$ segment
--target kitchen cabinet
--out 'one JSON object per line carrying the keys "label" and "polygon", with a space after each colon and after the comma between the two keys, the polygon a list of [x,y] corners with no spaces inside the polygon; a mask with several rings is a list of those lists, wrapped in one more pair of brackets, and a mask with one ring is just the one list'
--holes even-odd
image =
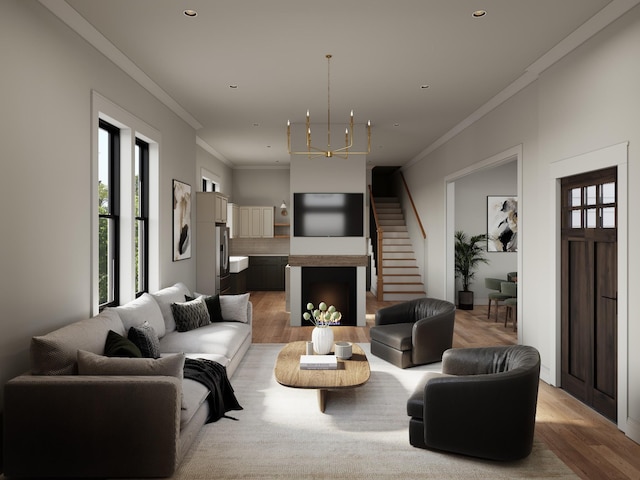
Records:
{"label": "kitchen cabinet", "polygon": [[274,234],[274,207],[260,206],[239,206],[239,237],[244,238],[273,238]]}
{"label": "kitchen cabinet", "polygon": [[239,238],[240,220],[239,206],[232,203],[227,203],[227,225],[230,229],[230,238]]}
{"label": "kitchen cabinet", "polygon": [[226,224],[227,220],[227,210],[228,198],[226,195],[219,192],[196,192],[197,210],[197,222],[211,222],[221,224]]}
{"label": "kitchen cabinet", "polygon": [[249,267],[247,271],[247,289],[251,291],[285,291],[285,268],[288,263],[288,256],[249,256]]}

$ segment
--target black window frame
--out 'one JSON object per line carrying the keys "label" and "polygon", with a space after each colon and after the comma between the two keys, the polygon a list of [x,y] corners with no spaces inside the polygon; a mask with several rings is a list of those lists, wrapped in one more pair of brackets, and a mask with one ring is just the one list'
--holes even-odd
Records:
{"label": "black window frame", "polygon": [[[109,165],[109,183],[108,187],[109,195],[109,213],[105,214],[98,212],[98,221],[105,219],[110,220],[113,227],[113,231],[110,236],[109,241],[113,242],[112,248],[109,249],[111,256],[109,259],[112,265],[112,277],[111,281],[113,298],[104,302],[99,304],[99,309],[101,310],[107,307],[119,305],[120,277],[120,130],[121,129],[101,119],[99,121],[99,128],[108,132],[109,136],[109,155],[108,159]],[[101,270],[98,267],[98,276]],[[98,286],[100,283],[100,279],[98,279]]]}
{"label": "black window frame", "polygon": [[[140,224],[141,228],[142,244],[138,246],[137,252],[138,256],[138,261],[142,264],[141,268],[136,268],[136,277],[141,270],[141,277],[139,284],[142,288],[135,292],[135,296],[138,297],[148,291],[149,281],[149,192],[150,188],[149,181],[149,144],[141,139],[136,137],[135,142],[136,146],[139,150],[138,163],[138,169],[140,189],[138,195],[140,204],[138,210],[140,215],[135,216],[136,225]],[[138,286],[138,281],[134,283]]]}

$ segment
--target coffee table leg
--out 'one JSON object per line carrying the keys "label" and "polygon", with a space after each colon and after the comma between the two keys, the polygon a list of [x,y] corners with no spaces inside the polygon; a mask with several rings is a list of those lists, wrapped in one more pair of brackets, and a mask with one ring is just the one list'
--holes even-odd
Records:
{"label": "coffee table leg", "polygon": [[326,405],[327,392],[329,392],[325,389],[318,389],[318,395],[317,393],[318,398],[318,402],[320,410],[320,411],[324,413]]}

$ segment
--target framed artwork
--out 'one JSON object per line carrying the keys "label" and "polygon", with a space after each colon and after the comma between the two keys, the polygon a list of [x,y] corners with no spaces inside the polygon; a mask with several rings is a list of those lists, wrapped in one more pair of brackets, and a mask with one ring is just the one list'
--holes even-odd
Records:
{"label": "framed artwork", "polygon": [[172,193],[173,191],[173,261],[191,258],[191,186],[187,184],[174,179]]}
{"label": "framed artwork", "polygon": [[518,213],[516,196],[487,196],[487,252],[517,252]]}

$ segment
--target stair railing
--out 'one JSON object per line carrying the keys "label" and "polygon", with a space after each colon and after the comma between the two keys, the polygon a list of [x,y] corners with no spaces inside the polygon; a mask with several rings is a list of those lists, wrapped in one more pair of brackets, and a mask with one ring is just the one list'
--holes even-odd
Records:
{"label": "stair railing", "polygon": [[378,301],[383,301],[383,271],[382,258],[381,260],[384,230],[380,225],[377,214],[377,211],[371,185],[369,185],[370,207],[371,217],[373,218],[375,229],[369,229],[374,237],[372,240],[374,251],[374,259],[376,268],[377,276],[376,288],[377,290],[376,296]]}
{"label": "stair railing", "polygon": [[415,216],[421,231],[424,240],[426,238],[426,233],[422,224],[421,220],[414,202],[404,176],[402,172],[399,172],[403,183],[411,205]]}

